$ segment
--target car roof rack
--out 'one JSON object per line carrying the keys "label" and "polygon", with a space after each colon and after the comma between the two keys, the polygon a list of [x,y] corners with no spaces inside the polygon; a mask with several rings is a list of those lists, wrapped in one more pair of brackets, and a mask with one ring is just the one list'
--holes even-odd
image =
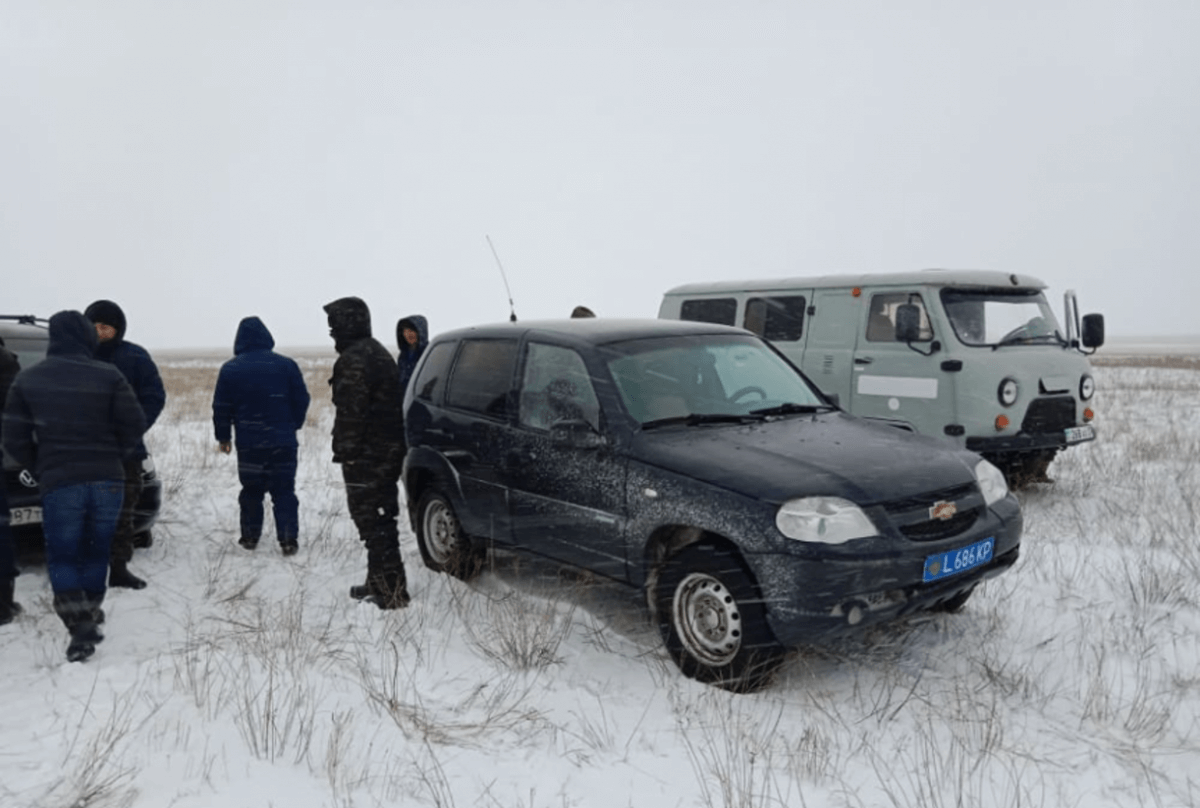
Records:
{"label": "car roof rack", "polygon": [[39,323],[47,323],[48,320],[31,315],[18,315],[0,314],[0,319],[7,320],[14,320],[20,324],[35,325]]}

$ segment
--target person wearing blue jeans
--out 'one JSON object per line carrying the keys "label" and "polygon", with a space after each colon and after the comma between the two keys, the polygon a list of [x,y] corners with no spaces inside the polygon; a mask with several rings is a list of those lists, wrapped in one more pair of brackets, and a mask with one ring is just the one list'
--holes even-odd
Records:
{"label": "person wearing blue jeans", "polygon": [[234,341],[234,357],[223,364],[219,372],[212,403],[214,432],[220,451],[229,454],[236,442],[239,480],[243,486],[239,496],[240,520],[240,545],[249,550],[256,549],[263,530],[265,494],[270,493],[277,537],[283,555],[290,556],[298,552],[298,501],[295,491],[298,446],[297,433],[304,425],[310,399],[301,371],[295,361],[274,351],[274,339],[259,317],[250,316],[240,322]]}
{"label": "person wearing blue jeans", "polygon": [[109,555],[123,499],[124,461],[136,452],[146,427],[146,418],[128,382],[117,368],[92,358],[98,342],[93,324],[78,311],[61,311],[49,319],[49,341],[46,359],[18,373],[9,391],[2,418],[3,447],[22,467],[32,470],[41,490],[47,565],[56,611],[71,635],[66,655],[70,662],[90,659],[103,636],[98,626],[104,620],[101,605],[105,597]]}

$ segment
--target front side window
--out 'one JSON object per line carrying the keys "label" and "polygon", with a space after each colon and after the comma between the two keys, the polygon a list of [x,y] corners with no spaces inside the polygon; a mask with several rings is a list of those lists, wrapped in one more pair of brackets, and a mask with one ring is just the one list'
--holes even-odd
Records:
{"label": "front side window", "polygon": [[568,348],[540,343],[528,343],[522,381],[518,420],[521,425],[540,430],[547,430],[556,423],[567,421],[583,421],[599,432],[600,426],[600,407],[585,363],[576,351]]}
{"label": "front side window", "polygon": [[638,340],[606,346],[611,353],[607,363],[625,408],[633,418],[643,425],[660,420],[693,416],[747,416],[781,406],[824,407],[824,400],[799,372],[761,340],[750,336],[697,335],[692,337],[679,337]]}
{"label": "front side window", "polygon": [[508,401],[517,353],[517,343],[513,340],[464,340],[449,382],[446,401],[448,406],[472,411],[499,418],[507,417],[509,409]]}
{"label": "front side window", "polygon": [[785,297],[751,298],[747,302],[743,326],[771,341],[797,341],[802,337],[806,303],[806,298],[802,296],[783,296]]}
{"label": "front side window", "polygon": [[941,293],[942,302],[953,330],[963,344],[973,346],[994,346],[1003,344],[1038,343],[1044,344],[1061,342],[1063,338],[1053,311],[1040,290],[1019,289],[1015,290],[1002,289],[984,290],[944,289]]}
{"label": "front side window", "polygon": [[707,299],[695,299],[682,301],[680,320],[702,322],[732,326],[736,323],[737,301],[733,298],[711,298]]}
{"label": "front side window", "polygon": [[919,315],[919,332],[918,341],[929,341],[934,337],[928,314],[920,294],[900,292],[901,293],[880,293],[872,295],[865,338],[870,342],[896,342],[896,314],[902,304],[910,304],[918,307]]}
{"label": "front side window", "polygon": [[420,371],[413,386],[415,398],[427,401],[437,400],[445,386],[445,381],[454,352],[457,343],[439,343],[430,348]]}

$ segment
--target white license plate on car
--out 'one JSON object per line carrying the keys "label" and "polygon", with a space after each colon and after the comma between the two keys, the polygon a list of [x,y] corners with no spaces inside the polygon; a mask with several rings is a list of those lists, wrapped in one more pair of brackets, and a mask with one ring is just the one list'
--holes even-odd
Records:
{"label": "white license plate on car", "polygon": [[1090,425],[1084,425],[1065,429],[1065,439],[1067,444],[1071,444],[1093,440],[1095,436],[1094,426]]}
{"label": "white license plate on car", "polygon": [[965,547],[928,556],[925,562],[923,582],[932,582],[958,574],[983,565],[992,560],[994,551],[994,538],[990,537]]}
{"label": "white license plate on car", "polygon": [[15,527],[25,525],[38,524],[42,523],[42,507],[20,507],[10,509],[10,525]]}

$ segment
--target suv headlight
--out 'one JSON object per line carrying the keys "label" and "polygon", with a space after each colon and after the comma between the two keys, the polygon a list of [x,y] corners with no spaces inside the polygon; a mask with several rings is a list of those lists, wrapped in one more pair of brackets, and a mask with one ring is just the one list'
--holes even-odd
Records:
{"label": "suv headlight", "polygon": [[974,473],[985,501],[988,506],[1004,498],[1008,492],[1008,486],[1003,474],[996,466],[983,458],[975,467]]}
{"label": "suv headlight", "polygon": [[778,509],[775,523],[782,534],[789,538],[801,541],[826,544],[842,544],[855,539],[876,535],[878,531],[862,509],[850,501],[841,498],[820,496],[797,499],[786,502]]}

